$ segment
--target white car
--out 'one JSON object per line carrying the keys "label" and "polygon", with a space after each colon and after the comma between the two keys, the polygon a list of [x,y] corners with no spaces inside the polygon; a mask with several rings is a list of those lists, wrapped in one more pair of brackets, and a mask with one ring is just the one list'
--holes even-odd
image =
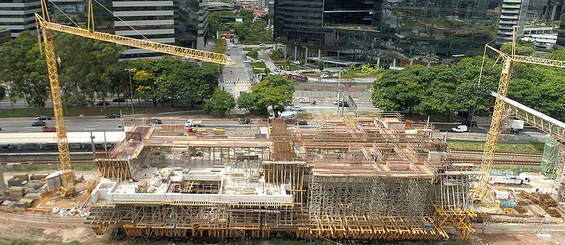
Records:
{"label": "white car", "polygon": [[450,129],[454,132],[456,132],[461,133],[466,132],[468,131],[468,127],[465,125],[458,125],[457,127]]}
{"label": "white car", "polygon": [[299,103],[304,103],[309,104],[311,102],[309,98],[300,98],[299,101]]}
{"label": "white car", "polygon": [[303,111],[303,108],[299,105],[295,105],[297,106],[294,106],[290,109],[293,111]]}
{"label": "white car", "polygon": [[329,78],[330,76],[326,74],[322,74],[321,73],[320,78]]}

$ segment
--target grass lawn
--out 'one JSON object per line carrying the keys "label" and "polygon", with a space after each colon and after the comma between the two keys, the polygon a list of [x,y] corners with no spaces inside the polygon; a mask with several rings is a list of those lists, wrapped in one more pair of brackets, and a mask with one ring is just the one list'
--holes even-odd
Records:
{"label": "grass lawn", "polygon": [[[544,143],[521,143],[517,144],[507,143],[497,143],[497,152],[504,152],[527,153],[543,153],[544,147]],[[471,150],[482,151],[485,143],[479,142],[452,141],[448,141],[448,147],[454,150]]]}
{"label": "grass lawn", "polygon": [[347,70],[345,73],[341,74],[341,78],[347,79],[356,78],[364,78],[369,76],[365,74],[358,70]]}
{"label": "grass lawn", "polygon": [[267,68],[265,63],[263,62],[256,62],[254,63],[250,63],[251,67],[254,68],[259,68],[263,69]]}
{"label": "grass lawn", "polygon": [[304,67],[295,65],[293,64],[288,64],[284,61],[277,61],[273,63],[282,70],[288,71],[292,71],[304,69]]}
{"label": "grass lawn", "polygon": [[[105,108],[101,107],[72,108],[64,108],[63,111],[65,116],[78,116],[82,115],[87,116],[106,115],[114,113],[120,113],[120,109],[123,115],[127,115],[131,114],[131,107],[123,105],[122,107],[118,107],[114,106]],[[41,115],[49,115],[53,116],[53,108],[16,108],[14,109],[0,109],[0,118],[23,117],[35,117]],[[136,114],[151,114],[163,112],[183,111],[188,110],[193,110],[196,108],[176,107],[169,107],[167,102],[163,108],[159,102],[157,107],[152,106],[138,107],[134,108]]]}
{"label": "grass lawn", "polygon": [[318,77],[321,76],[322,72],[308,71],[300,73],[303,75],[310,76]]}

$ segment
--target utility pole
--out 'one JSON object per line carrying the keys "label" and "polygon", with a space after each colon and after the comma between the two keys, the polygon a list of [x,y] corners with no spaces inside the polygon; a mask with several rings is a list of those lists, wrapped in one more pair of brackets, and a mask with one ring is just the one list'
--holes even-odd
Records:
{"label": "utility pole", "polygon": [[133,95],[132,77],[131,75],[132,69],[132,68],[128,68],[124,70],[129,72],[129,76],[130,92],[130,99],[132,114],[136,114],[134,112]]}
{"label": "utility pole", "polygon": [[92,151],[94,159],[96,159],[96,155],[95,144],[94,142],[95,136],[94,137],[92,130],[90,133],[91,144],[92,146]]}

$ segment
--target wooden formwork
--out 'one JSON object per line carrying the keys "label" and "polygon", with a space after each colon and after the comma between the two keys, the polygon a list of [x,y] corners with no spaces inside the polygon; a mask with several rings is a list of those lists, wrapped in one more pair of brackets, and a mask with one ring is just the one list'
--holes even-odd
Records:
{"label": "wooden formwork", "polygon": [[131,179],[132,177],[131,169],[128,160],[124,159],[96,159],[96,163],[99,171],[104,179],[105,178],[122,181]]}

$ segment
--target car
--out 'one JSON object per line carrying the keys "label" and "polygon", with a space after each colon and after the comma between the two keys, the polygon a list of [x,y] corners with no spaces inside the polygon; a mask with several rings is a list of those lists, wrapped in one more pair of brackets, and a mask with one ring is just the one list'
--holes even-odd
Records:
{"label": "car", "polygon": [[106,118],[120,118],[121,116],[121,115],[116,113],[112,113],[112,114],[106,116]]}
{"label": "car", "polygon": [[327,74],[322,74],[321,73],[320,78],[328,78],[331,77]]}
{"label": "car", "polygon": [[465,125],[458,125],[457,127],[450,129],[454,132],[461,133],[466,132],[468,131],[468,127]]}
{"label": "car", "polygon": [[333,77],[339,77],[339,73],[333,73]]}
{"label": "car", "polygon": [[291,110],[294,111],[303,111],[303,108],[299,105],[295,105],[297,106],[292,106]]}
{"label": "car", "polygon": [[41,121],[46,120],[51,120],[51,117],[49,116],[40,116],[36,117],[36,120],[40,121],[41,119]]}
{"label": "car", "polygon": [[299,101],[299,103],[306,103],[307,104],[311,103],[310,99],[308,98],[300,98]]}
{"label": "car", "polygon": [[42,132],[56,132],[56,127],[49,127],[45,126],[42,128]]}
{"label": "car", "polygon": [[32,126],[45,126],[46,124],[46,122],[41,120],[39,120],[35,121],[33,124],[32,122]]}
{"label": "car", "polygon": [[338,101],[334,102],[334,105],[337,105],[339,107],[349,107],[349,104],[345,101]]}
{"label": "car", "polygon": [[[111,101],[115,102],[126,102],[125,98],[116,98]],[[109,105],[109,102],[108,103]]]}
{"label": "car", "polygon": [[110,102],[108,101],[100,101],[95,104],[97,106],[110,105]]}
{"label": "car", "polygon": [[305,120],[300,120],[299,122],[298,120],[298,125],[308,125],[307,121]]}
{"label": "car", "polygon": [[153,118],[152,120],[151,118],[151,123],[154,124],[162,124],[162,121],[159,119]]}

